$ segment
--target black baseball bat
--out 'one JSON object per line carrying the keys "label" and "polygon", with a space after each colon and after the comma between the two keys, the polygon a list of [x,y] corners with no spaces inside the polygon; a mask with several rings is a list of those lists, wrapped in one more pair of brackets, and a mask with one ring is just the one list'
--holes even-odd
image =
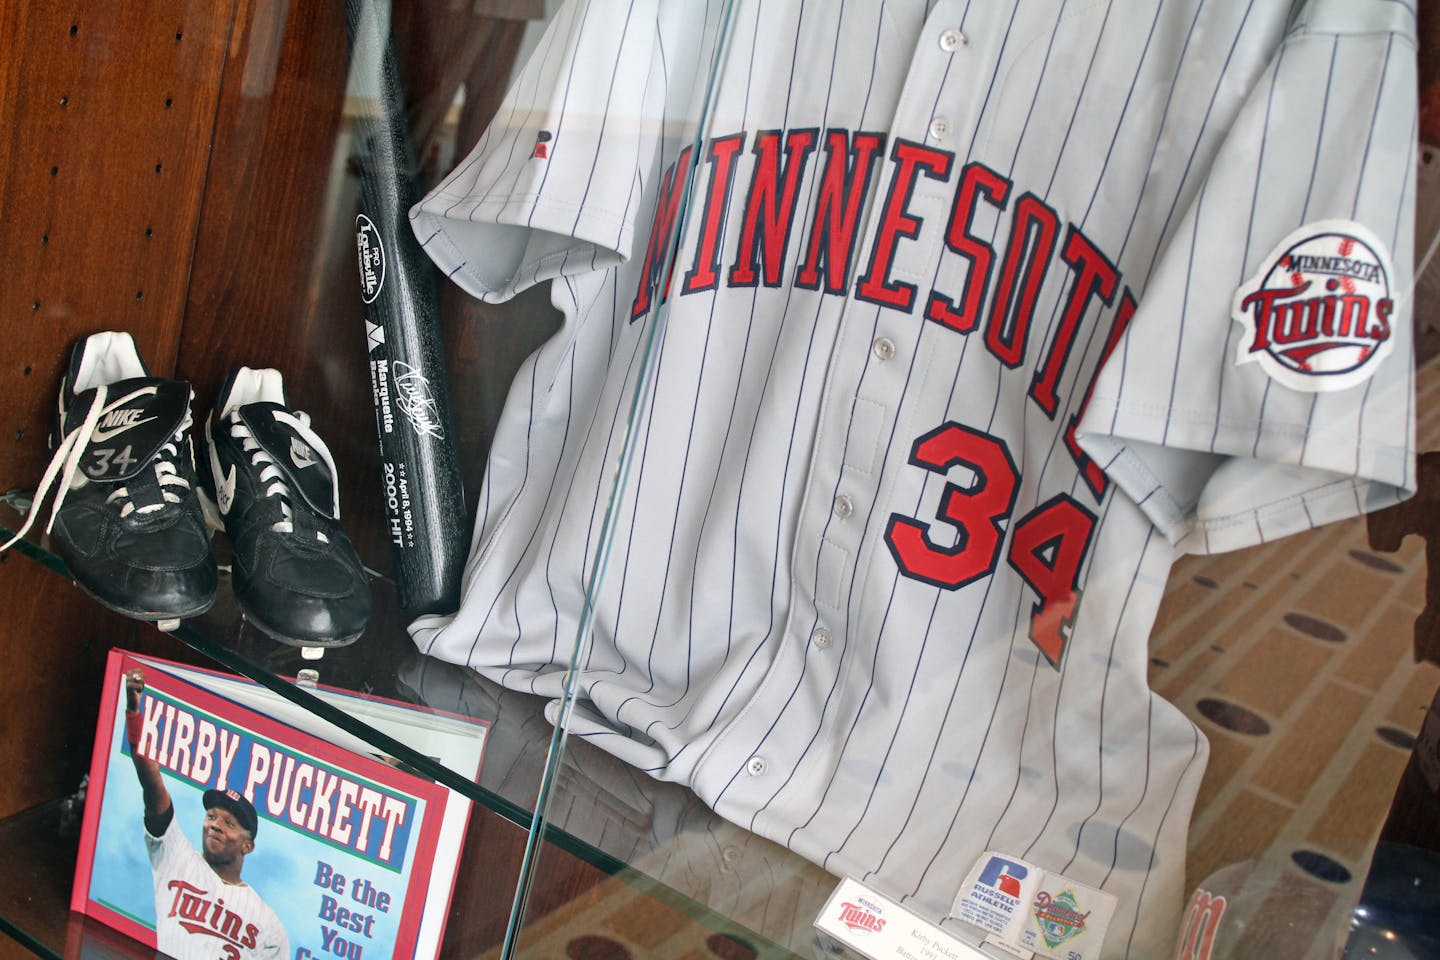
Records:
{"label": "black baseball bat", "polygon": [[361,183],[356,238],[371,383],[381,455],[381,472],[399,604],[409,614],[452,612],[458,605],[459,585],[468,546],[465,505],[440,327],[434,264],[421,249],[408,222],[408,209],[419,198],[415,181],[416,156],[405,111],[406,103],[391,32],[389,0],[346,0],[351,57],[350,88],[366,101],[352,128]]}

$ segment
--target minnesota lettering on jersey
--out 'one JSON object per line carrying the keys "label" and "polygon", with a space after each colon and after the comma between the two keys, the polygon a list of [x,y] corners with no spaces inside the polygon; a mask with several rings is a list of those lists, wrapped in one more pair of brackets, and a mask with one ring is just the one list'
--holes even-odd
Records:
{"label": "minnesota lettering on jersey", "polygon": [[[677,261],[665,269],[683,200],[694,176],[699,230],[680,282],[680,297],[727,287],[795,287],[854,298],[925,319],[961,336],[979,335],[990,355],[1010,371],[1026,366],[1032,323],[1042,286],[1051,270],[1069,274],[1069,281],[1054,334],[1036,363],[1026,397],[1053,423],[1062,405],[1058,389],[1082,323],[1109,315],[1109,328],[1096,371],[1103,368],[1138,306],[1113,262],[1075,223],[1062,223],[1056,211],[1031,191],[1018,194],[1011,179],[977,161],[957,167],[955,153],[899,138],[887,148],[885,133],[808,128],[730,134],[712,139],[698,163],[690,146],[665,170],[630,319],[645,317],[655,301],[670,298]],[[910,464],[941,475],[962,464],[977,477],[968,489],[948,483],[938,519],[962,531],[954,547],[935,542],[924,520],[895,514],[888,521],[885,540],[902,575],[952,591],[995,573],[1001,555],[1039,596],[1030,620],[1030,638],[1054,667],[1060,666],[1080,599],[1079,579],[1097,517],[1069,494],[1059,494],[1017,519],[1012,516],[1020,475],[1004,439],[949,421],[913,441]],[[924,221],[910,210],[911,197],[920,177],[954,184],[954,197],[944,235],[946,249],[970,265],[960,289],[925,291],[891,276],[899,245],[920,235]],[[1102,470],[1081,451],[1074,434],[1094,387],[1093,376],[1063,427],[1063,442],[1095,504],[1102,502],[1109,484]],[[862,212],[883,159],[892,166],[866,262],[855,263]],[[1007,237],[995,245],[981,238],[975,226],[982,205],[1012,213]],[[796,230],[803,189],[814,190],[811,222]],[[735,203],[741,203],[738,234],[721,241]],[[737,183],[747,142],[752,156],[747,184]],[[1009,520],[1010,544],[1005,551],[1003,522]],[[812,181],[806,179],[811,162],[821,164]]]}

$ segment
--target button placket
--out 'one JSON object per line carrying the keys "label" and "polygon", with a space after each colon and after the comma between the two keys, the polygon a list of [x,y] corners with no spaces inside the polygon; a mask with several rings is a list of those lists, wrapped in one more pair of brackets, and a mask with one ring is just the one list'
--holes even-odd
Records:
{"label": "button placket", "polygon": [[[795,551],[805,576],[795,576],[783,627],[787,681],[797,669],[805,672],[806,684],[835,679],[856,666],[845,661],[872,641],[852,628],[831,596],[849,597],[851,586],[870,571],[874,553],[885,549],[868,518],[887,507],[891,481],[882,466],[913,372],[925,370],[933,361],[919,330],[899,322],[908,318],[856,298],[853,283],[836,305],[843,311],[826,355],[838,374],[824,380],[813,467],[804,483],[797,537],[807,549]],[[937,149],[962,150],[975,122],[967,102],[948,95],[986,68],[995,42],[986,15],[966,20],[970,38],[958,29],[964,5],[944,0],[932,4],[908,67],[899,67],[904,83],[893,116],[877,118],[876,128],[911,142],[933,136],[928,145]],[[730,749],[711,752],[728,770],[723,784],[732,797],[770,799],[769,762],[773,754],[777,772],[797,769],[792,753],[795,730],[767,706],[750,713],[717,743]],[[860,247],[872,240],[888,187],[880,166],[877,171],[873,202],[868,202],[855,227]],[[903,239],[889,275],[910,280],[921,277],[922,243]],[[949,184],[916,177],[931,206],[941,194],[953,200],[954,174]],[[931,229],[944,225],[944,211],[931,207]],[[737,759],[745,773],[732,783]],[[953,63],[954,75],[944,72]]]}

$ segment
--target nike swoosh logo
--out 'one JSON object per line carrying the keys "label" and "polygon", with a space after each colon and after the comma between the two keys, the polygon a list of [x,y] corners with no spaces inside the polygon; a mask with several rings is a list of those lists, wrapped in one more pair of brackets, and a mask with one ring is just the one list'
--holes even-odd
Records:
{"label": "nike swoosh logo", "polygon": [[234,501],[236,482],[236,467],[232,464],[227,474],[217,475],[217,505],[222,515],[227,515]]}
{"label": "nike swoosh logo", "polygon": [[292,461],[297,467],[302,469],[314,465],[319,462],[314,456],[314,451],[297,438],[291,438],[290,455]]}
{"label": "nike swoosh logo", "polygon": [[227,514],[233,504],[236,486],[236,467],[232,464],[227,472],[222,471],[211,433],[211,424],[208,418],[205,425],[206,431],[206,442],[212,475],[215,479],[217,507],[222,516]]}
{"label": "nike swoosh logo", "polygon": [[129,423],[125,423],[109,429],[96,425],[92,433],[92,441],[98,441],[102,442],[136,427],[157,419],[157,417],[150,417]]}

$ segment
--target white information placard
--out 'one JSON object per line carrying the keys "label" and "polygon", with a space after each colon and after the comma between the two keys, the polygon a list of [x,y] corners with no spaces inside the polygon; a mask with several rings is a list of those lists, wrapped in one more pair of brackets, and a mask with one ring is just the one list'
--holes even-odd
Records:
{"label": "white information placard", "polygon": [[850,877],[840,883],[815,922],[816,928],[868,960],[994,960],[990,956]]}

